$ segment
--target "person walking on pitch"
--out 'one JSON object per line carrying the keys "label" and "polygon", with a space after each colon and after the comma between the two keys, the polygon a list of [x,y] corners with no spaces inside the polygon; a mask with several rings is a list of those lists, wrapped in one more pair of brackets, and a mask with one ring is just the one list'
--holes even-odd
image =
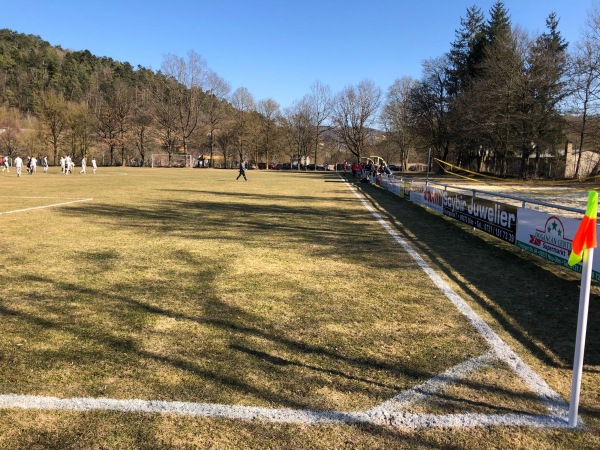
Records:
{"label": "person walking on pitch", "polygon": [[239,169],[239,173],[236,179],[237,180],[241,177],[239,176],[243,176],[244,180],[247,181],[246,172],[245,162],[242,160],[240,160]]}

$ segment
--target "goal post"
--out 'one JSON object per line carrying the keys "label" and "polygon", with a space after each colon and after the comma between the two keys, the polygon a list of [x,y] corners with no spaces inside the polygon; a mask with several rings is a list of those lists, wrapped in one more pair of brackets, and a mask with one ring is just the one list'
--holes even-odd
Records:
{"label": "goal post", "polygon": [[163,167],[174,168],[172,167],[181,168],[193,168],[193,155],[170,154],[153,154],[151,158],[151,168]]}

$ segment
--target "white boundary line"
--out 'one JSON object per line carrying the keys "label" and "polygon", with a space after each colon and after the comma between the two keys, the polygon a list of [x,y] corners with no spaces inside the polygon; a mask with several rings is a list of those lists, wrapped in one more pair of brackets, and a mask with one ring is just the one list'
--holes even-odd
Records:
{"label": "white boundary line", "polygon": [[[104,410],[144,413],[156,413],[203,417],[219,417],[232,419],[309,424],[340,424],[365,423],[415,429],[437,427],[520,426],[566,428],[568,409],[563,399],[548,386],[546,382],[523,362],[502,340],[468,305],[456,292],[452,290],[408,243],[401,238],[367,202],[353,189],[354,194],[384,228],[410,255],[444,294],[468,319],[493,349],[482,356],[468,360],[423,383],[406,391],[376,407],[363,412],[349,412],[285,409],[170,401],[122,400],[103,398],[78,398],[60,399],[55,397],[7,394],[0,396],[0,408],[83,411]],[[493,356],[507,363],[530,388],[539,395],[550,411],[551,415],[517,414],[453,414],[447,415],[415,414],[394,410],[403,408],[450,383],[490,363]]]}
{"label": "white boundary line", "polygon": [[549,410],[552,417],[561,420],[566,420],[568,413],[568,405],[554,390],[515,353],[509,347],[475,312],[425,261],[405,240],[401,238],[350,184],[345,182],[351,188],[353,193],[382,226],[405,250],[443,293],[472,324],[492,348],[498,358],[508,364],[530,389],[538,395]]}
{"label": "white boundary line", "polygon": [[[55,204],[41,206],[22,209],[17,210],[13,210],[0,212],[0,215],[7,214],[23,212],[34,210],[49,208],[67,205],[80,202],[84,202],[93,200],[93,198],[88,198],[84,199],[81,199],[64,202],[59,203]],[[55,197],[20,197],[23,198],[57,198]]]}
{"label": "white boundary line", "polygon": [[201,403],[166,401],[122,400],[103,398],[81,398],[59,399],[54,396],[0,395],[0,408],[47,410],[90,411],[99,410],[104,411],[108,410],[134,413],[171,414],[200,417],[212,417],[252,421],[259,420],[268,422],[310,424],[345,424],[366,423],[414,429],[436,427],[474,427],[498,425],[544,427],[568,427],[565,422],[548,416],[517,414],[495,415],[471,414],[460,414],[444,415],[376,412],[351,412],[281,409]]}

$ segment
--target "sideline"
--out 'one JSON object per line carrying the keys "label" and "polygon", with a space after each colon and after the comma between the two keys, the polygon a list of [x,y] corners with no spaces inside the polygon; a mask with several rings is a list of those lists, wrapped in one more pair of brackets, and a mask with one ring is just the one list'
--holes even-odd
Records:
{"label": "sideline", "polygon": [[440,290],[472,324],[491,347],[497,358],[509,365],[512,369],[534,393],[538,395],[548,409],[553,419],[567,421],[568,405],[561,397],[506,344],[444,280],[440,277],[410,245],[395,232],[372,206],[368,204],[364,197],[357,193],[357,188],[346,182],[348,186],[363,205],[375,218],[381,225],[405,250]]}

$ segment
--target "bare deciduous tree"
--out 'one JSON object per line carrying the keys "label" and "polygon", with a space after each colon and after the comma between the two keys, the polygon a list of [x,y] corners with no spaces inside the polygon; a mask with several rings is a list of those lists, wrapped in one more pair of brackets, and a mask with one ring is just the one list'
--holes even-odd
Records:
{"label": "bare deciduous tree", "polygon": [[165,75],[177,83],[171,87],[171,100],[174,110],[174,127],[179,136],[184,154],[188,154],[188,145],[190,137],[194,132],[199,124],[201,107],[202,91],[205,86],[207,71],[206,61],[199,55],[193,51],[189,51],[186,59],[169,54],[163,58],[162,69]]}
{"label": "bare deciduous tree", "polygon": [[86,102],[81,102],[76,104],[70,103],[67,111],[66,130],[65,136],[70,145],[70,153],[77,156],[86,157],[93,141],[93,133],[96,125],[95,120]]}
{"label": "bare deciduous tree", "polygon": [[342,142],[357,159],[359,162],[366,148],[372,143],[371,140],[374,131],[371,127],[376,119],[381,99],[381,90],[370,80],[363,80],[356,86],[349,86],[343,89],[335,98],[335,105],[333,110],[332,121]]}
{"label": "bare deciduous tree", "polygon": [[410,111],[415,130],[420,140],[421,144],[432,149],[437,157],[446,160],[450,149],[451,137],[450,132],[449,99],[448,89],[450,85],[448,75],[448,61],[446,57],[442,57],[431,60],[423,62],[423,77],[411,91],[410,96]]}
{"label": "bare deciduous tree", "polygon": [[141,85],[136,88],[136,92],[133,109],[131,131],[134,143],[140,158],[140,165],[144,165],[149,144],[152,127],[154,122],[151,107],[150,91],[145,85]]}
{"label": "bare deciduous tree", "polygon": [[569,108],[574,117],[575,131],[579,138],[575,173],[575,177],[579,176],[581,161],[581,157],[584,146],[591,144],[597,144],[600,140],[599,130],[592,124],[591,118],[596,117],[600,114],[600,11],[597,6],[590,11],[582,39],[576,43],[575,51],[572,56],[571,65],[572,69],[570,78],[572,95],[570,97],[571,104]]}
{"label": "bare deciduous tree", "polygon": [[260,127],[262,146],[264,150],[265,160],[268,170],[269,160],[269,156],[273,146],[278,117],[279,117],[279,104],[272,99],[265,99],[258,102],[257,111],[261,117],[261,123]]}
{"label": "bare deciduous tree", "polygon": [[329,86],[323,84],[317,80],[311,87],[311,92],[307,98],[312,108],[311,119],[314,129],[315,138],[314,149],[314,158],[315,166],[317,163],[317,153],[319,148],[320,136],[328,129],[323,126],[327,120],[331,117],[334,105],[333,98]]}
{"label": "bare deciduous tree", "polygon": [[394,145],[397,149],[399,158],[402,166],[405,170],[408,165],[409,152],[414,146],[415,139],[412,127],[409,103],[410,92],[415,88],[417,81],[408,77],[404,77],[395,81],[392,86],[388,89],[386,101],[383,107],[381,119],[387,133],[387,137]]}
{"label": "bare deciduous tree", "polygon": [[231,89],[228,83],[212,70],[208,70],[206,78],[206,91],[203,102],[203,115],[205,122],[208,127],[209,131],[210,159],[210,167],[213,167],[213,159],[215,144],[215,134],[218,127],[224,120],[227,116],[227,112],[226,99]]}
{"label": "bare deciduous tree", "polygon": [[4,129],[2,133],[0,133],[0,146],[4,149],[6,149],[6,155],[10,157],[18,153],[21,149],[21,142],[20,138],[21,132],[21,128],[16,118],[8,116],[0,119],[0,127]]}
{"label": "bare deciduous tree", "polygon": [[114,151],[119,147],[121,151],[121,164],[125,165],[126,135],[128,131],[130,115],[132,107],[132,100],[131,91],[128,85],[124,82],[120,80],[113,80],[103,84],[95,96],[92,110],[97,120],[97,132],[101,139],[109,147],[109,158],[111,166],[114,161]]}
{"label": "bare deciduous tree", "polygon": [[286,127],[288,131],[289,140],[294,149],[292,156],[295,155],[306,160],[309,151],[312,147],[313,137],[312,108],[307,96],[302,99],[294,103],[291,108],[286,108],[284,115]]}
{"label": "bare deciduous tree", "polygon": [[176,125],[177,119],[177,109],[172,101],[171,93],[174,88],[174,81],[161,77],[154,80],[152,86],[152,113],[157,127],[156,132],[161,146],[167,153],[170,161],[172,154],[176,151],[179,142]]}
{"label": "bare deciduous tree", "polygon": [[56,164],[59,142],[65,128],[67,119],[67,103],[61,95],[51,91],[45,94],[42,98],[40,116],[41,133],[43,140],[49,143],[53,150],[53,163]]}
{"label": "bare deciduous tree", "polygon": [[244,159],[244,151],[250,140],[251,128],[250,130],[251,114],[255,109],[255,101],[252,95],[246,87],[240,87],[232,94],[231,103],[234,109],[234,113],[233,116],[235,124],[235,130],[238,140],[238,149],[240,160]]}

